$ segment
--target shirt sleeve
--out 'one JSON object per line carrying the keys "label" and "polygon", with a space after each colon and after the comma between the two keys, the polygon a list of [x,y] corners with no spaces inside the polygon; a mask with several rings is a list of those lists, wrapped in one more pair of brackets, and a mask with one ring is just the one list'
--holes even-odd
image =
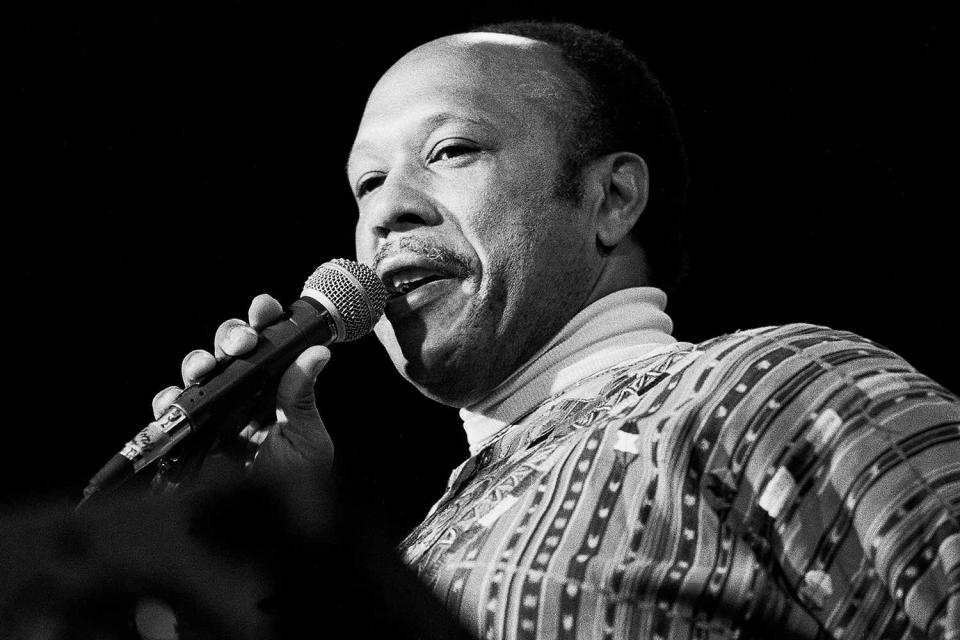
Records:
{"label": "shirt sleeve", "polygon": [[960,404],[958,398],[890,351],[858,336],[804,324],[778,330],[760,330],[747,337],[736,361],[717,373],[715,411],[726,413],[722,441],[725,461],[704,460],[705,482],[717,496],[726,488],[724,519],[750,543],[785,592],[804,607],[832,637],[960,639]]}

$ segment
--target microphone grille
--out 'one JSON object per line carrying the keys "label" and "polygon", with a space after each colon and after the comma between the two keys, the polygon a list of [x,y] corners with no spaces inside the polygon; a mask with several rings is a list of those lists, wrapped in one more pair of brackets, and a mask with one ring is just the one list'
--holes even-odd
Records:
{"label": "microphone grille", "polygon": [[383,314],[387,295],[383,283],[372,269],[356,262],[344,259],[336,259],[323,263],[306,281],[303,289],[317,291],[333,305],[332,310],[328,305],[324,305],[333,316],[338,328],[337,342],[353,341],[369,333]]}

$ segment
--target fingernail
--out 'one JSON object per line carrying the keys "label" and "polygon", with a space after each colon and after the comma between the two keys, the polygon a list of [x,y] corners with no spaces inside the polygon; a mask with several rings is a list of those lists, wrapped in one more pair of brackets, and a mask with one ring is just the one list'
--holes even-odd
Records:
{"label": "fingernail", "polygon": [[239,348],[244,340],[246,332],[242,327],[233,327],[228,332],[225,340],[226,344],[225,346],[232,350]]}

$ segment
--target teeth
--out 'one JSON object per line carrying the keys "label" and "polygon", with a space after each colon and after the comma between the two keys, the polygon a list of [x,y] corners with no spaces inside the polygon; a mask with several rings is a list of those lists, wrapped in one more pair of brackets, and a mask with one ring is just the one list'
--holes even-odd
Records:
{"label": "teeth", "polygon": [[434,270],[415,267],[411,267],[400,271],[392,275],[389,283],[391,288],[399,295],[403,295],[428,279],[435,279],[443,277]]}
{"label": "teeth", "polygon": [[392,276],[392,283],[395,288],[399,288],[403,286],[431,276],[437,275],[435,271],[422,268],[411,268],[400,271]]}
{"label": "teeth", "polygon": [[395,288],[399,288],[403,286],[408,285],[422,278],[403,278],[395,277],[393,280],[393,285]]}

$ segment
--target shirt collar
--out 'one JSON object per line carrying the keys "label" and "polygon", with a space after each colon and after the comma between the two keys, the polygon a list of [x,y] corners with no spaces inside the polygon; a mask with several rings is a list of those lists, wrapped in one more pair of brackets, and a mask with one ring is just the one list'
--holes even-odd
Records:
{"label": "shirt collar", "polygon": [[662,290],[652,287],[635,287],[617,291],[596,301],[582,310],[570,320],[564,328],[517,370],[483,399],[460,410],[471,453],[475,454],[498,433],[550,397],[588,376],[623,361],[641,357],[656,349],[677,342],[671,335],[673,323],[664,310],[668,298]]}

